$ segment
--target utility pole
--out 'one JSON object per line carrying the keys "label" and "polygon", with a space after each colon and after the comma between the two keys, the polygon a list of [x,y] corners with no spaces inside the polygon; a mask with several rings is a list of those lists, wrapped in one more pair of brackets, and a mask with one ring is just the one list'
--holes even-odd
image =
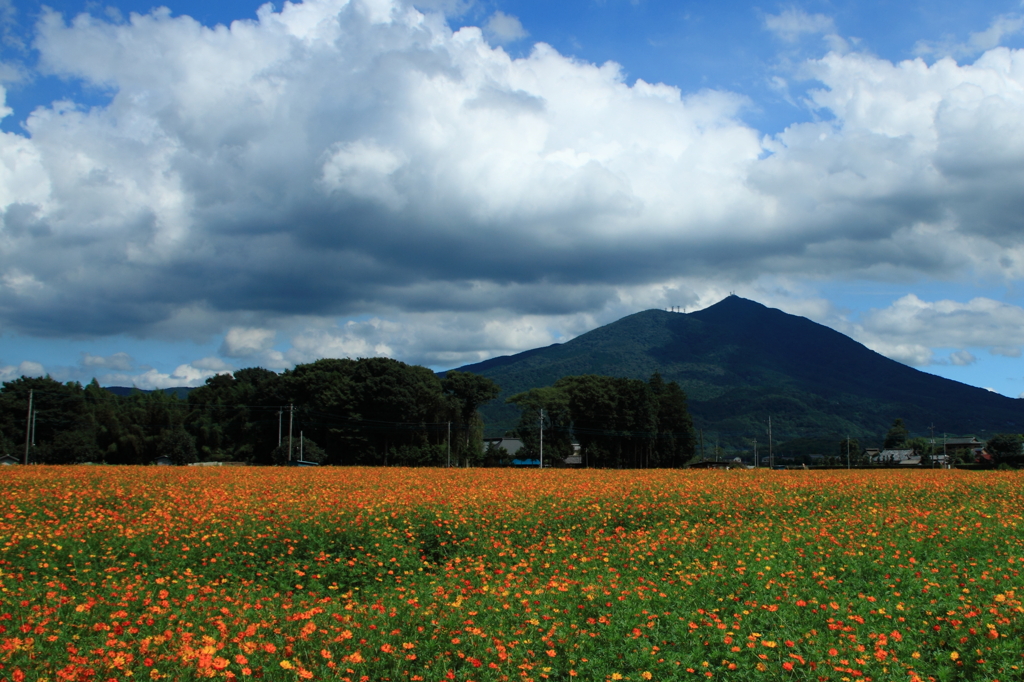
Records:
{"label": "utility pole", "polygon": [[30,429],[32,418],[33,394],[33,389],[30,389],[29,394],[28,408],[26,421],[25,444],[25,448],[23,464],[28,465],[29,461],[30,439]]}
{"label": "utility pole", "polygon": [[36,441],[36,424],[38,413],[38,411],[33,411],[32,416],[31,444],[32,448],[34,448]]}
{"label": "utility pole", "polygon": [[848,471],[851,467],[850,460],[850,438],[848,434],[847,439],[847,451]]}
{"label": "utility pole", "polygon": [[290,404],[290,411],[289,428],[288,455],[287,460],[290,464],[292,451],[293,443],[292,436],[293,430],[294,408],[294,404]]}
{"label": "utility pole", "polygon": [[932,423],[929,428],[930,428],[931,439],[930,442],[930,451],[929,458],[933,469],[935,465],[935,446],[934,427],[934,423]]}
{"label": "utility pole", "polygon": [[278,447],[280,447],[282,440],[282,419],[283,409],[279,408],[279,417],[278,440]]}
{"label": "utility pole", "polygon": [[304,436],[304,432],[300,430],[300,453],[299,462],[303,461],[303,456]]}
{"label": "utility pole", "polygon": [[758,468],[758,457],[757,442],[756,438],[753,439],[754,449],[754,464],[755,468]]}
{"label": "utility pole", "polygon": [[451,456],[450,439],[451,423],[449,420],[447,423],[447,464],[448,468],[451,468]]}
{"label": "utility pole", "polygon": [[769,453],[769,468],[774,470],[773,444],[772,441],[772,433],[771,418],[769,415],[768,424]]}
{"label": "utility pole", "polygon": [[701,457],[701,461],[705,460],[705,453],[704,446],[703,431],[701,427],[700,432],[700,439]]}
{"label": "utility pole", "polygon": [[540,460],[540,468],[543,469],[543,407],[540,410],[540,444],[539,448]]}

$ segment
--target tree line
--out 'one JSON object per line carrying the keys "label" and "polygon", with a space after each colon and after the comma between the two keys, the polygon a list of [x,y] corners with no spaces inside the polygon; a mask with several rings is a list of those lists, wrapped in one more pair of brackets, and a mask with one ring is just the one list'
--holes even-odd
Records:
{"label": "tree line", "polygon": [[692,420],[688,410],[686,395],[676,382],[666,382],[656,372],[649,381],[594,375],[568,376],[558,380],[553,386],[533,389],[511,397],[507,401],[520,406],[522,413],[516,432],[523,444],[517,456],[539,457],[542,434],[545,453],[564,458],[575,453],[574,440],[578,445],[582,464],[592,467],[635,468],[681,466],[693,457],[696,445]]}
{"label": "tree line", "polygon": [[[59,464],[87,462],[118,464],[147,464],[164,455],[181,464],[199,461],[243,461],[255,464],[279,464],[298,459],[320,463],[346,465],[463,465],[482,462],[482,423],[476,408],[497,396],[499,388],[491,380],[470,373],[448,372],[444,380],[428,369],[385,358],[327,359],[297,366],[280,374],[261,368],[249,368],[209,378],[204,385],[190,391],[186,401],[158,390],[117,397],[94,381],[84,387],[76,382],[61,383],[49,378],[20,378],[3,384],[0,394],[0,445],[5,453],[21,457],[27,426],[32,461]],[[30,419],[26,411],[31,390],[34,416]]]}
{"label": "tree line", "polygon": [[[0,448],[21,460],[28,435],[31,462],[61,464],[100,462],[111,464],[148,464],[162,456],[180,464],[202,461],[240,461],[256,464],[281,464],[298,460],[337,465],[458,466],[511,463],[507,452],[483,451],[483,426],[478,407],[498,396],[499,388],[492,380],[467,372],[449,371],[442,378],[429,369],[386,358],[324,359],[278,373],[259,367],[211,377],[183,400],[164,391],[136,392],[121,397],[99,386],[96,380],[83,387],[78,383],[26,377],[4,383],[0,393]],[[525,444],[518,457],[538,455],[543,410],[545,451],[550,462],[573,455],[577,443],[584,464],[597,467],[661,467],[682,465],[694,454],[695,442],[685,394],[675,382],[664,382],[657,373],[648,381],[587,375],[563,378],[550,387],[534,389],[508,399],[523,411],[517,434]],[[27,410],[31,393],[32,413]]]}

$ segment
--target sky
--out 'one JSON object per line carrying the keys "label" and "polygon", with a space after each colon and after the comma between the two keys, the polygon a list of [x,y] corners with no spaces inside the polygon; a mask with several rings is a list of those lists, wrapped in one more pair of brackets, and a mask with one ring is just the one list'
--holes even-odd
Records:
{"label": "sky", "polygon": [[702,309],[733,293],[830,326],[893,359],[935,374],[1018,398],[1024,395],[1024,13],[1021,2],[817,2],[761,4],[648,0],[311,0],[294,4],[52,0],[0,1],[0,380],[45,373],[59,380],[154,388],[199,385],[215,374],[258,365],[279,371],[321,358],[386,356],[440,370],[563,341],[634,312],[652,308]]}

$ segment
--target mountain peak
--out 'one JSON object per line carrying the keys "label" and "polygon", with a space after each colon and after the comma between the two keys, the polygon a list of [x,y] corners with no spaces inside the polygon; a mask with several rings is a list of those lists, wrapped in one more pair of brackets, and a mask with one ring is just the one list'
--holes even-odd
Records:
{"label": "mountain peak", "polygon": [[738,296],[739,295],[731,294],[716,303],[701,310],[695,312],[695,314],[703,314],[706,316],[713,316],[725,314],[734,315],[738,314],[745,315],[750,315],[762,313],[773,310],[777,312],[782,312],[755,301]]}
{"label": "mountain peak", "polygon": [[[503,388],[501,399],[531,388],[549,386],[563,376],[597,374],[647,380],[656,371],[667,381],[677,381],[687,393],[696,424],[717,437],[739,441],[762,436],[764,420],[771,414],[777,436],[841,438],[882,434],[897,416],[906,420],[912,432],[923,433],[930,424],[952,433],[1024,432],[1024,403],[919,371],[878,354],[837,331],[801,317],[732,294],[705,309],[687,314],[672,314],[662,310],[642,311],[579,336],[568,342],[460,368],[492,378]],[[485,408],[487,426],[499,433],[515,427],[520,411],[512,406],[495,404]]]}

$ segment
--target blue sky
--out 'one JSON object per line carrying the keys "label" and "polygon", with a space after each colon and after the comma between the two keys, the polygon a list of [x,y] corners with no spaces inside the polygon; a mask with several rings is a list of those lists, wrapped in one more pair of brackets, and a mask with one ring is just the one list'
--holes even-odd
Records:
{"label": "blue sky", "polygon": [[387,355],[441,369],[561,341],[639,309],[677,305],[701,309],[731,292],[816,320],[917,368],[1015,397],[1024,392],[1024,241],[1022,232],[1024,159],[1024,10],[1019,2],[912,2],[700,3],[614,0],[553,3],[458,0],[316,0],[300,5],[176,2],[161,10],[146,2],[0,2],[3,37],[0,79],[10,111],[0,122],[0,379],[45,372],[60,379],[155,387],[198,384],[214,373],[257,364],[279,370],[324,356]]}

